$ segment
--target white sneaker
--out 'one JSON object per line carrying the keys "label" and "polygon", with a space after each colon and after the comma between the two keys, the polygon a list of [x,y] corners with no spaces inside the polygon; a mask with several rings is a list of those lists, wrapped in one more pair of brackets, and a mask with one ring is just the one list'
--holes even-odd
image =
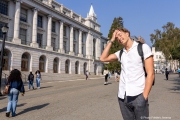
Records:
{"label": "white sneaker", "polygon": [[107,82],[104,82],[104,85],[107,85]]}

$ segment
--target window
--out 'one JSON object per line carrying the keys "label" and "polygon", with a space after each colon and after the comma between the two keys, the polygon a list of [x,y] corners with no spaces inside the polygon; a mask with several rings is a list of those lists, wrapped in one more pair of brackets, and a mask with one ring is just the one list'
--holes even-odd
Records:
{"label": "window", "polygon": [[1,28],[6,24],[1,22],[0,23],[0,38],[3,38],[3,34]]}
{"label": "window", "polygon": [[53,47],[53,51],[56,51],[55,43],[56,39],[55,38],[51,38],[51,46]]}
{"label": "window", "polygon": [[66,50],[66,41],[63,41],[63,48],[66,54],[67,51]]}
{"label": "window", "polygon": [[63,26],[63,36],[66,36],[66,26]]}
{"label": "window", "polygon": [[42,34],[37,33],[37,43],[38,43],[40,48],[42,48],[43,47],[42,42]]}
{"label": "window", "polygon": [[52,21],[52,32],[55,32],[55,21]]}
{"label": "window", "polygon": [[76,43],[74,43],[73,46],[73,50],[76,55]]}
{"label": "window", "polygon": [[44,26],[42,25],[43,23],[42,19],[43,21],[42,17],[43,19],[43,17],[39,15],[38,16],[38,21],[37,26],[41,28]]}
{"label": "window", "polygon": [[95,24],[94,26],[94,30],[96,28]]}
{"label": "window", "polygon": [[84,54],[84,46],[82,44],[82,54]]}
{"label": "window", "polygon": [[73,39],[76,40],[76,30],[73,30]]}
{"label": "window", "polygon": [[26,36],[26,31],[28,30],[20,28],[20,34],[21,44],[27,45]]}
{"label": "window", "polygon": [[27,10],[22,8],[21,7],[20,20],[20,21],[27,22]]}
{"label": "window", "polygon": [[94,59],[96,57],[95,54],[96,53],[95,48],[95,38],[93,41],[93,53]]}
{"label": "window", "polygon": [[8,15],[8,2],[4,0],[0,0],[0,13],[6,15]]}
{"label": "window", "polygon": [[82,32],[82,38],[81,39],[82,41],[81,41],[83,45],[84,40],[83,42],[83,37],[84,34]]}
{"label": "window", "polygon": [[101,54],[103,52],[104,48],[104,42],[102,42],[102,49]]}

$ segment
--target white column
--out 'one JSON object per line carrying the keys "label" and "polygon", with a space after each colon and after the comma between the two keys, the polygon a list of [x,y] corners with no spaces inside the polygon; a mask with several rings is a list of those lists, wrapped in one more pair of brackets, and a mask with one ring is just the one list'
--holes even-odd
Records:
{"label": "white column", "polygon": [[74,55],[73,46],[73,26],[70,26],[70,49],[69,53],[70,55]]}
{"label": "white column", "polygon": [[51,29],[52,25],[52,16],[50,14],[48,17],[48,21],[47,34],[47,44],[46,49],[50,51],[53,51],[53,47],[51,45],[51,33],[52,29],[51,31],[52,27]]}
{"label": "white column", "polygon": [[101,49],[100,38],[97,38],[97,42],[96,45],[97,43],[96,48],[97,51],[95,52],[97,53],[96,56],[97,54],[96,59],[100,60],[99,59],[101,55]]}
{"label": "white column", "polygon": [[59,37],[59,51],[57,52],[64,53],[65,52],[63,48],[63,23],[64,25],[63,21],[60,21],[60,25],[59,28],[60,26]]}
{"label": "white column", "polygon": [[14,31],[13,42],[17,44],[21,44],[21,40],[19,38],[20,25],[19,27],[20,20],[20,7],[21,1],[20,0],[16,0],[15,12],[14,23]]}
{"label": "white column", "polygon": [[34,8],[33,19],[32,33],[32,42],[30,46],[36,48],[40,47],[39,46],[37,42],[37,20],[38,12],[37,8]]}
{"label": "white column", "polygon": [[82,52],[82,32],[83,31],[79,30],[79,52],[78,56],[81,57],[83,57]]}

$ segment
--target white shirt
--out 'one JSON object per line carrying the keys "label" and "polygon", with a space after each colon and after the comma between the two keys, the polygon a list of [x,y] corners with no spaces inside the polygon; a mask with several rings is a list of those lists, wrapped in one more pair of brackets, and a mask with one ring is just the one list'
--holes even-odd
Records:
{"label": "white shirt", "polygon": [[[121,62],[119,56],[120,50],[115,53],[115,54],[118,58],[118,62],[119,60],[121,63],[121,72],[120,76],[121,80],[120,79],[119,86],[118,97],[122,99],[124,99],[125,92],[126,92],[126,96],[134,96],[138,95],[142,93],[145,87],[145,75],[144,71],[141,57],[139,56],[137,48],[138,44],[138,43],[134,41],[132,46],[129,50],[128,53],[124,47],[123,49],[123,53],[121,57]],[[143,44],[143,46],[144,60],[152,55],[151,49],[150,48],[147,44]]]}

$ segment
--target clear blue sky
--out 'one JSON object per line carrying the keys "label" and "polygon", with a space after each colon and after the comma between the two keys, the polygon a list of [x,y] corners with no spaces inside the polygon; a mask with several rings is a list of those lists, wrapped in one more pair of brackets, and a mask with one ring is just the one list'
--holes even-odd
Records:
{"label": "clear blue sky", "polygon": [[150,34],[155,32],[153,30],[158,29],[162,30],[162,26],[166,24],[167,22],[171,22],[175,24],[176,27],[180,27],[180,0],[57,0],[55,1],[61,4],[62,4],[69,9],[73,10],[76,13],[80,15],[85,18],[86,16],[87,18],[87,13],[89,12],[91,3],[92,3],[95,13],[97,16],[97,20],[98,22],[101,26],[101,33],[102,31],[104,37],[107,37],[112,23],[114,18],[119,16],[123,18],[124,22],[124,27],[130,30],[132,37],[133,35],[137,36],[141,36],[145,39],[147,44],[150,46],[152,45],[150,41]]}

